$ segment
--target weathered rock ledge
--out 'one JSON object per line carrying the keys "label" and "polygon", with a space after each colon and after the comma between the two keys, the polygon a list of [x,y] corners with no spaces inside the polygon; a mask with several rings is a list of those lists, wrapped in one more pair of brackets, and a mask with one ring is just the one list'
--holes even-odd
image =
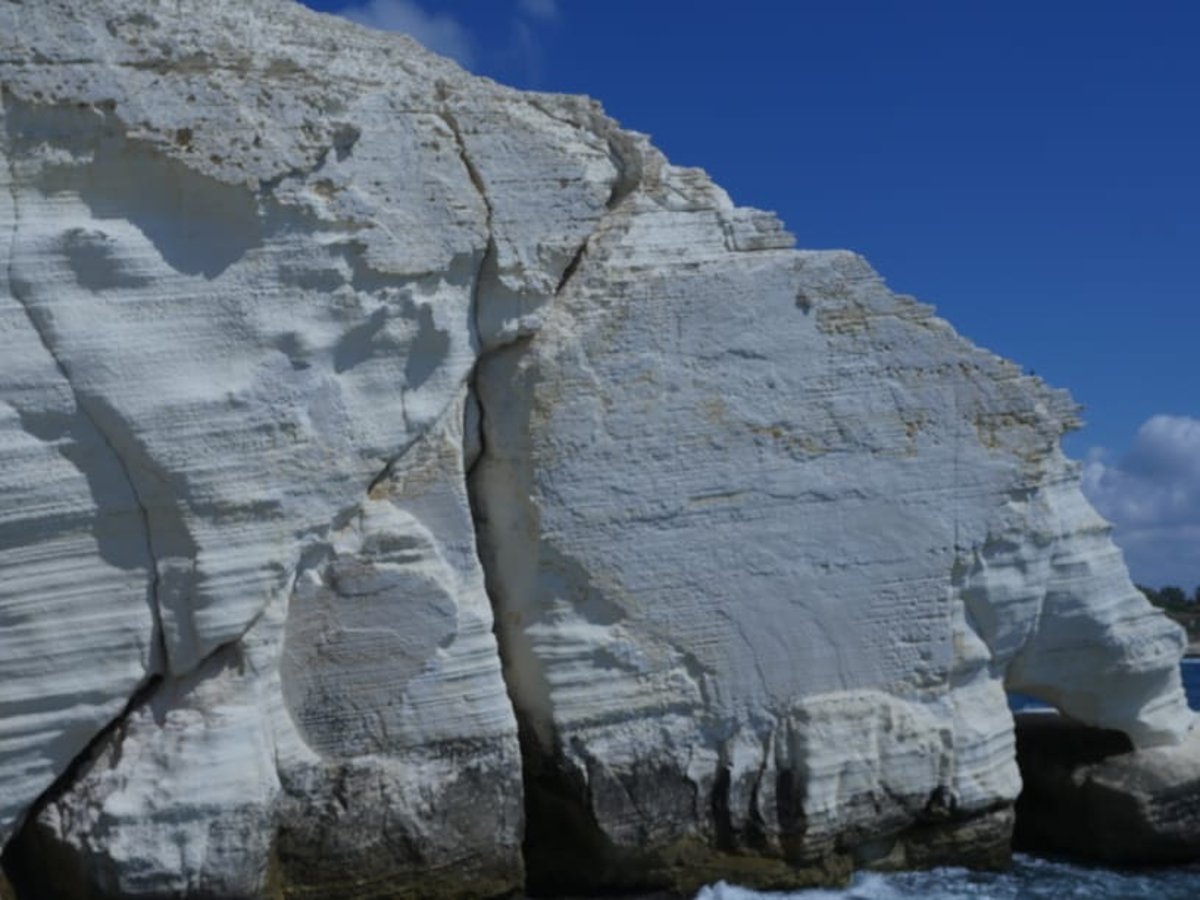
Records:
{"label": "weathered rock ledge", "polygon": [[772,888],[840,880],[856,866],[1003,865],[1020,787],[1006,687],[1041,697],[1082,723],[1119,731],[1149,755],[1195,740],[1177,669],[1184,636],[1137,592],[1058,439],[1077,422],[1070,398],[960,337],[928,307],[892,292],[856,254],[798,250],[774,215],[738,207],[700,171],[676,166],[585,98],[516,92],[468,74],[403,37],[370,32],[280,0],[0,0],[0,833],[6,870],[22,897],[414,897],[689,889],[719,877]]}

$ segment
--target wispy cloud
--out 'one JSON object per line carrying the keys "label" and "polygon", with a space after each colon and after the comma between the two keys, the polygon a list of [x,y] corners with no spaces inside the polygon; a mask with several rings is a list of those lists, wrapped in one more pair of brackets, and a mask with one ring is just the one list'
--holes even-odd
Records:
{"label": "wispy cloud", "polygon": [[412,37],[432,51],[452,58],[469,70],[475,62],[474,45],[469,33],[458,20],[448,14],[428,12],[411,0],[369,0],[365,3],[350,4],[339,10],[339,15],[374,29],[401,32]]}
{"label": "wispy cloud", "polygon": [[1084,464],[1083,485],[1085,493],[1101,514],[1115,525],[1114,537],[1124,552],[1135,580],[1150,585],[1177,584],[1190,591],[1200,580],[1200,419],[1184,416],[1156,415],[1141,425],[1130,451],[1116,462],[1103,450],[1092,450]]}
{"label": "wispy cloud", "polygon": [[523,21],[513,21],[509,46],[504,50],[498,53],[497,58],[503,61],[507,68],[522,79],[522,86],[536,88],[542,80],[543,66],[543,55],[541,45],[532,27]]}
{"label": "wispy cloud", "polygon": [[553,20],[559,17],[559,8],[557,0],[519,0],[518,5],[519,10],[530,17],[545,20]]}

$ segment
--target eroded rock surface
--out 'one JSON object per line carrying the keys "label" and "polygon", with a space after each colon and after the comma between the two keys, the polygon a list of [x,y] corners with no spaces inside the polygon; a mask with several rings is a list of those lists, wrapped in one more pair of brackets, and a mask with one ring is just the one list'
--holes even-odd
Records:
{"label": "eroded rock surface", "polygon": [[688,889],[717,877],[776,887],[838,879],[853,867],[1004,861],[1019,784],[1005,686],[1043,697],[1082,721],[1124,732],[1141,746],[1173,745],[1192,727],[1177,675],[1183,635],[1134,592],[1104,524],[1084,501],[1057,438],[1075,423],[1070,399],[960,338],[925,306],[893,294],[853,253],[798,251],[773,215],[739,208],[700,171],[675,167],[584,98],[519,93],[471,76],[401,36],[376,34],[279,0],[48,0],[0,3],[0,568],[0,837],[13,881],[30,896],[485,896],[512,890]]}
{"label": "eroded rock surface", "polygon": [[[660,849],[690,842],[832,869],[884,857],[936,808],[944,821],[992,820],[992,859],[1003,856],[1019,785],[1005,686],[1043,696],[1084,720],[1123,729],[1141,743],[1174,742],[1191,724],[1179,687],[1180,635],[1133,590],[1107,529],[1078,492],[1076,466],[1062,457],[1057,438],[1074,423],[1070,400],[960,338],[927,308],[889,292],[861,258],[842,252],[796,252],[770,219],[735,210],[722,193],[694,171],[676,169],[643,145],[640,187],[607,217],[536,339],[483,361],[478,379],[487,451],[473,476],[502,647],[530,755],[552,759],[556,784],[538,781],[570,818],[593,829],[617,871],[663,869]],[[548,873],[556,889],[570,890],[570,869]]]}
{"label": "eroded rock surface", "polygon": [[1032,852],[1067,854],[1108,865],[1130,866],[1194,863],[1200,850],[1200,733],[1194,732],[1180,744],[1135,750],[1124,733],[1094,728],[1051,715],[1026,713],[1017,717],[1018,758],[1025,785],[1018,806],[1017,846]]}
{"label": "eroded rock surface", "polygon": [[[463,419],[477,349],[476,296],[483,265],[523,255],[522,275],[556,284],[573,251],[561,247],[611,192],[567,128],[501,89],[455,100],[463,74],[418,48],[283,4],[64,3],[0,5],[4,270],[0,359],[4,360],[3,705],[0,709],[0,838],[35,815],[8,855],[65,860],[45,873],[113,894],[253,896],[275,883],[323,891],[327,881],[364,889],[444,866],[490,886],[519,884],[522,805],[516,727],[501,674],[465,486]],[[569,188],[537,210],[537,228],[556,233],[555,251],[511,231],[502,255],[460,131],[508,102],[536,118],[528,140],[564,160],[553,178],[580,185],[574,224],[555,212]],[[101,739],[95,758],[43,795],[150,678],[165,679]]]}

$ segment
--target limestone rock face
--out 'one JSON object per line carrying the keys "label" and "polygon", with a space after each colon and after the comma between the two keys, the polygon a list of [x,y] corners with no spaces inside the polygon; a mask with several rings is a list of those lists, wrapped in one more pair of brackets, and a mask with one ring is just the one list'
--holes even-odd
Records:
{"label": "limestone rock face", "polygon": [[[454,100],[466,80],[457,68],[415,47],[279,3],[0,3],[0,165],[2,425],[0,643],[0,840],[33,815],[9,857],[77,859],[46,871],[112,894],[254,896],[271,883],[368,885],[443,866],[488,886],[519,884],[522,807],[516,725],[501,673],[466,490],[463,425],[476,349],[475,302],[483,263],[519,269],[512,282],[556,283],[615,176],[601,142],[590,150],[569,128],[499,88]],[[553,194],[518,182],[529,233],[510,225],[501,254],[459,130],[507,120],[506,103],[530,119],[525,140],[561,163],[529,172],[567,186]],[[45,794],[90,743],[86,764]]]}
{"label": "limestone rock face", "polygon": [[1019,782],[1004,687],[1023,690],[1145,746],[1177,743],[1192,725],[1178,681],[1182,634],[1141,599],[1057,442],[1075,420],[1070,399],[960,338],[925,306],[894,294],[852,253],[798,251],[773,215],[739,208],[700,171],[676,168],[584,98],[519,93],[471,76],[401,36],[376,34],[279,0],[0,1],[0,836],[13,885],[30,896],[421,896],[621,888],[688,888],[717,876],[777,887],[836,878],[853,867],[1004,859]]}
{"label": "limestone rock face", "polygon": [[[698,173],[672,167],[643,145],[640,187],[607,217],[536,339],[484,359],[478,377],[486,453],[472,475],[499,630],[518,714],[528,724],[527,751],[551,770],[536,785],[548,804],[594,832],[618,871],[669,867],[660,850],[691,841],[823,866],[902,857],[905,831],[931,818],[971,821],[1002,811],[1020,791],[1004,687],[1041,695],[1082,720],[1125,730],[1141,743],[1173,742],[1192,724],[1179,689],[1180,636],[1132,589],[1107,529],[1078,492],[1076,467],[1058,450],[1058,436],[1074,422],[1070,400],[960,338],[927,308],[889,292],[861,258],[842,252],[796,252],[769,218],[738,211]],[[573,866],[554,868],[565,848],[551,846],[549,884],[567,891]],[[998,816],[992,842],[1005,847],[1010,818]]]}

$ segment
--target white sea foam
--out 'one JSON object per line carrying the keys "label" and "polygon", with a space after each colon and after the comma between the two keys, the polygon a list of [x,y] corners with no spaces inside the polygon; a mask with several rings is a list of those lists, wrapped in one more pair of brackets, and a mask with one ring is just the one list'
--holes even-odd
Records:
{"label": "white sea foam", "polygon": [[967,900],[972,897],[990,900],[1064,900],[1068,898],[1086,898],[1090,900],[1133,900],[1138,897],[1159,900],[1193,900],[1200,895],[1200,866],[1169,869],[1117,870],[1080,866],[1061,861],[1018,855],[1011,869],[1002,873],[979,872],[957,867],[941,868],[923,872],[907,872],[887,874],[864,872],[856,874],[850,886],[844,889],[815,889],[784,893],[762,893],[720,882],[701,890],[694,900]]}

